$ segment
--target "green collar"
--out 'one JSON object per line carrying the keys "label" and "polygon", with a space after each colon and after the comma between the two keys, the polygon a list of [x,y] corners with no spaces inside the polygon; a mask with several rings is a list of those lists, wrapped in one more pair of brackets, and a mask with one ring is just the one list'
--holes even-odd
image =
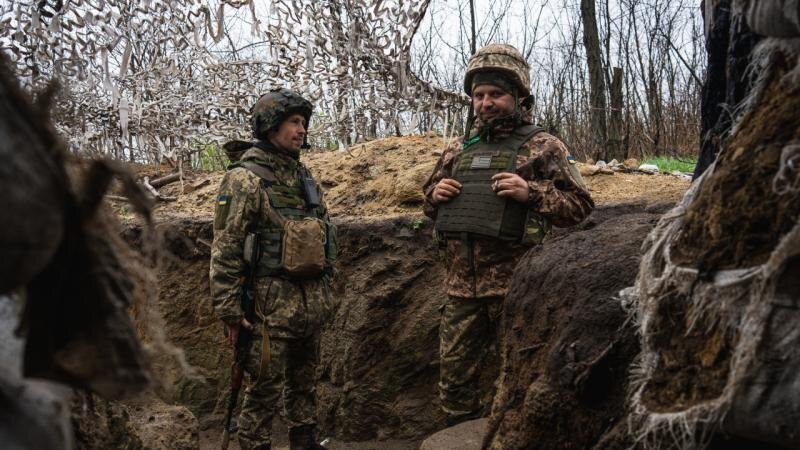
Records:
{"label": "green collar", "polygon": [[475,135],[463,143],[462,151],[463,150],[465,150],[471,146],[479,142],[480,140],[480,135]]}

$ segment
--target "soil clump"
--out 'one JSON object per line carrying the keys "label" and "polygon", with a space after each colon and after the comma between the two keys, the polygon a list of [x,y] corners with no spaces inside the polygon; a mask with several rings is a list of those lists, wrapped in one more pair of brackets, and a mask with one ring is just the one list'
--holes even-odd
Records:
{"label": "soil clump", "polygon": [[800,130],[797,126],[797,111],[800,106],[800,86],[796,81],[796,57],[777,51],[763,92],[759,94],[761,101],[741,119],[741,124],[717,162],[713,176],[705,182],[698,193],[698,200],[688,208],[685,228],[673,247],[676,264],[696,267],[705,272],[723,269],[752,267],[764,263],[778,242],[797,222],[800,212],[797,177],[793,162],[800,157]]}
{"label": "soil clump", "polygon": [[626,416],[625,401],[629,365],[639,350],[637,337],[618,296],[620,290],[634,283],[639,262],[640,244],[658,220],[659,215],[625,205],[599,209],[589,221],[596,224],[589,230],[578,230],[554,239],[528,252],[519,265],[506,300],[503,319],[503,365],[485,443],[492,448],[515,449],[546,448],[592,448]]}
{"label": "soil clump", "polygon": [[152,394],[146,394],[135,399],[122,402],[111,402],[90,394],[79,394],[73,400],[72,417],[77,447],[82,448],[112,448],[166,450],[188,450],[198,448],[198,430],[197,421],[188,409],[182,406],[167,404]]}

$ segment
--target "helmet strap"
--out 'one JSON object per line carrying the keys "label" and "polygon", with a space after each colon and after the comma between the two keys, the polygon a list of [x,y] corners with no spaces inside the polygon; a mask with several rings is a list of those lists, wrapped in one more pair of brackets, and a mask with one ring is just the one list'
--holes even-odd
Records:
{"label": "helmet strap", "polygon": [[462,142],[465,143],[469,140],[473,125],[476,118],[474,108],[472,103],[472,99],[470,97],[470,104],[467,119],[465,130],[465,134],[464,134]]}

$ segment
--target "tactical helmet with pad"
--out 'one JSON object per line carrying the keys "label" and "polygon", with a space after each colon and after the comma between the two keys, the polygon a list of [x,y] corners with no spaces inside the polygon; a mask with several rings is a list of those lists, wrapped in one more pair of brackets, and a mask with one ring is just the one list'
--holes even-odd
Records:
{"label": "tactical helmet with pad", "polygon": [[469,60],[464,79],[464,90],[467,95],[471,95],[473,78],[476,73],[486,71],[498,71],[504,73],[515,83],[519,90],[520,98],[524,98],[530,96],[530,70],[529,66],[518,50],[511,45],[505,44],[493,43],[479,49]]}
{"label": "tactical helmet with pad", "polygon": [[251,123],[253,131],[255,137],[262,140],[266,140],[268,136],[268,132],[275,129],[292,114],[300,114],[306,119],[306,128],[310,121],[313,108],[312,104],[298,93],[284,88],[277,88],[261,96],[254,105],[251,110]]}

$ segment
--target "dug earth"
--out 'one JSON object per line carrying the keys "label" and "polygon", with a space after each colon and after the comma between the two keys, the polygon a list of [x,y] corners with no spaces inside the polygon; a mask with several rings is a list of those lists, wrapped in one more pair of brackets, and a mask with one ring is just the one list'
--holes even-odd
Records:
{"label": "dug earth", "polygon": [[[435,448],[421,441],[444,426],[437,393],[439,308],[445,299],[442,283],[445,268],[432,237],[433,224],[422,216],[420,186],[434,165],[442,139],[430,136],[380,139],[354,148],[349,152],[314,153],[304,158],[326,191],[326,199],[338,225],[341,251],[335,289],[339,306],[334,318],[322,334],[321,361],[317,375],[318,411],[322,436],[330,437],[332,449],[368,449],[460,448],[500,439],[507,443],[522,442],[537,428],[563,427],[568,417],[581,417],[570,424],[569,432],[551,434],[554,447],[581,448],[613,440],[614,426],[624,414],[624,393],[627,386],[627,367],[639,348],[616,294],[634,283],[641,244],[658,219],[683,194],[689,183],[675,177],[620,174],[587,180],[599,207],[583,224],[571,229],[557,229],[543,245],[529,252],[519,266],[505,310],[506,343],[485,364],[482,374],[482,394],[488,404],[494,397],[493,420],[484,420],[464,432],[439,437]],[[212,315],[208,285],[208,265],[212,228],[213,201],[221,173],[189,173],[198,188],[183,195],[177,183],[160,190],[178,200],[156,208],[162,252],[158,271],[159,297],[151,306],[163,319],[165,335],[178,352],[155,354],[151,363],[159,383],[145,398],[111,405],[99,401],[79,403],[74,414],[79,442],[130,442],[129,448],[198,448],[216,448],[227,399],[231,351],[227,346],[220,323]],[[142,246],[142,227],[119,203],[115,208],[127,225],[123,234],[128,241]],[[86,435],[86,421],[96,421],[98,413],[107,419],[106,435],[119,434],[117,438]],[[153,430],[182,439],[165,443],[145,434],[144,430]],[[499,354],[513,363],[501,373]],[[165,414],[177,419],[163,422]]]}

